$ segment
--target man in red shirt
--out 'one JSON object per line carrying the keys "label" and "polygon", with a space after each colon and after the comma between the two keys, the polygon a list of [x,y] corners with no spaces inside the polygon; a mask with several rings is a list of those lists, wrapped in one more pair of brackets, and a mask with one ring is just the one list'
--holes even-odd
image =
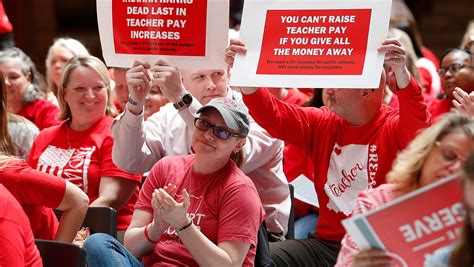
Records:
{"label": "man in red shirt", "polygon": [[[385,54],[385,63],[394,71],[397,87],[396,93],[400,103],[400,110],[381,105],[387,76],[382,72],[379,88],[350,90],[344,89],[328,89],[329,99],[329,107],[315,108],[303,108],[281,102],[270,94],[267,89],[242,88],[245,102],[255,120],[273,136],[297,147],[314,161],[314,183],[320,205],[320,212],[315,237],[305,240],[291,240],[270,244],[273,262],[278,266],[334,266],[342,238],[345,232],[340,222],[352,213],[358,193],[384,183],[386,174],[390,169],[396,154],[410,142],[419,130],[430,125],[430,119],[420,86],[411,76],[406,67],[406,52],[397,39],[390,39],[383,42],[378,51]],[[235,53],[245,53],[244,43],[233,39],[226,53],[226,60],[231,66]]]}

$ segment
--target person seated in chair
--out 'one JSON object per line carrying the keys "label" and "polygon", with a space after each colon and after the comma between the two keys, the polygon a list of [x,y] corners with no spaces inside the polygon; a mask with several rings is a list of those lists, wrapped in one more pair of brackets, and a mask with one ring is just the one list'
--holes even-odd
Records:
{"label": "person seated in chair", "polygon": [[191,155],[165,157],[155,164],[144,184],[137,201],[131,223],[125,235],[124,247],[116,240],[106,234],[94,234],[87,239],[84,246],[87,252],[87,261],[89,266],[151,266],[157,264],[172,265],[231,266],[253,266],[256,252],[257,234],[264,217],[264,212],[254,183],[238,168],[242,163],[242,150],[249,132],[249,117],[247,109],[241,104],[225,97],[213,99],[197,111],[199,115],[194,121],[195,127],[192,137],[192,148],[195,154]]}

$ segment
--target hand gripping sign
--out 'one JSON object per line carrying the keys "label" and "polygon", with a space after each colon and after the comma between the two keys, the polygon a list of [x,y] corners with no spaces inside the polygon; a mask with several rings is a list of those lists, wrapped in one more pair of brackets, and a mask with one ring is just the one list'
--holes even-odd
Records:
{"label": "hand gripping sign", "polygon": [[108,66],[125,67],[131,67],[134,60],[141,59],[153,64],[160,58],[165,57],[180,68],[221,68],[225,67],[222,54],[227,44],[228,24],[228,12],[221,12],[229,9],[229,0],[98,0],[97,9],[100,36],[104,58]]}
{"label": "hand gripping sign", "polygon": [[378,87],[383,61],[383,55],[377,52],[377,48],[387,36],[389,18],[390,14],[391,0],[368,0],[358,1],[338,0],[334,1],[314,0],[246,0],[244,8],[240,37],[246,45],[248,51],[246,55],[236,57],[231,80],[231,85],[252,86],[287,87],[372,88]]}

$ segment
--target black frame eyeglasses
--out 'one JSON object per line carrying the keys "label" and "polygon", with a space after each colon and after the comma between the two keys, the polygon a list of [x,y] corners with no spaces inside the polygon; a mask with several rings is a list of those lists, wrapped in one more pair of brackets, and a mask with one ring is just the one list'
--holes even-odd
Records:
{"label": "black frame eyeglasses", "polygon": [[231,137],[242,137],[242,136],[238,134],[232,133],[228,130],[222,127],[217,126],[212,124],[208,121],[203,119],[197,118],[194,119],[194,124],[196,128],[203,131],[208,131],[210,127],[211,129],[212,127],[212,133],[218,138],[222,140],[226,140],[230,138]]}
{"label": "black frame eyeglasses", "polygon": [[460,71],[462,69],[466,67],[468,67],[468,65],[461,64],[457,63],[453,64],[452,64],[447,67],[440,67],[438,70],[438,74],[441,76],[445,76],[448,71],[453,75]]}

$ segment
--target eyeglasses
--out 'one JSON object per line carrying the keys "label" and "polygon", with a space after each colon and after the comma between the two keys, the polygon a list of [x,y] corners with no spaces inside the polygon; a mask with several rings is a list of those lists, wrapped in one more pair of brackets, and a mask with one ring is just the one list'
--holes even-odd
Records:
{"label": "eyeglasses", "polygon": [[465,65],[457,63],[458,64],[453,64],[447,67],[442,67],[438,69],[438,74],[441,76],[445,76],[448,71],[452,74],[456,74],[458,72],[462,69],[468,66],[466,65]]}
{"label": "eyeglasses", "polygon": [[242,137],[241,135],[232,133],[226,129],[222,127],[217,126],[210,123],[209,121],[198,118],[195,118],[194,123],[195,127],[203,131],[208,131],[210,127],[211,128],[214,135],[220,139],[225,140],[226,140],[231,137]]}
{"label": "eyeglasses", "polygon": [[434,143],[436,144],[435,145],[440,148],[441,155],[445,161],[455,168],[459,167],[465,162],[466,158],[460,155],[452,149],[438,141]]}

